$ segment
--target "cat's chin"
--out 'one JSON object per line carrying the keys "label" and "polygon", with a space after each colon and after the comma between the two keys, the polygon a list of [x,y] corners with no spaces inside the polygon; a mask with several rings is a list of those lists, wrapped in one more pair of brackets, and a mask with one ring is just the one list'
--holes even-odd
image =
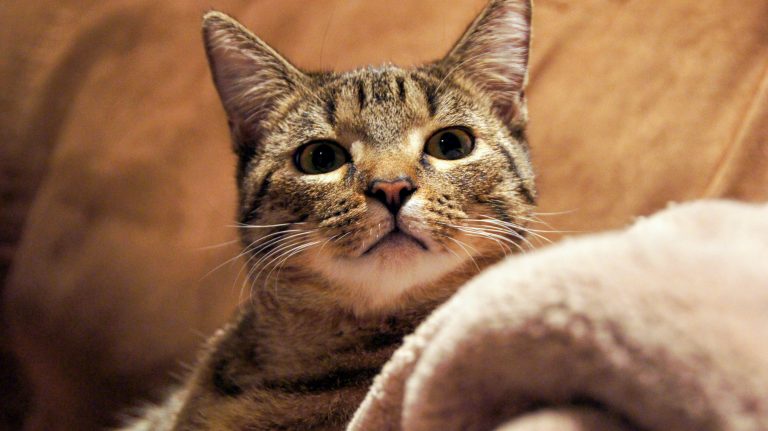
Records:
{"label": "cat's chin", "polygon": [[362,314],[374,312],[385,312],[402,307],[403,298],[408,293],[416,289],[422,289],[462,266],[464,261],[453,253],[430,251],[425,243],[416,238],[401,232],[390,233],[357,257],[315,256],[312,266],[338,287],[344,296],[345,305]]}
{"label": "cat's chin", "polygon": [[396,261],[407,257],[412,254],[422,252],[428,252],[429,248],[424,241],[416,237],[401,231],[395,231],[388,234],[367,248],[360,257],[365,257],[377,255],[381,258],[391,258]]}

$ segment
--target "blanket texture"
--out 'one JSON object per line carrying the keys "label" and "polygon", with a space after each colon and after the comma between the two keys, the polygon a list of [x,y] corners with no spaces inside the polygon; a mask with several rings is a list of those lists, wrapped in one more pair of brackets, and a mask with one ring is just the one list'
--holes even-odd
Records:
{"label": "blanket texture", "polygon": [[384,368],[350,426],[349,430],[502,430],[509,431],[706,430],[761,431],[768,427],[768,207],[728,202],[706,201],[673,208],[637,223],[628,230],[570,241],[501,263],[472,281],[418,329]]}

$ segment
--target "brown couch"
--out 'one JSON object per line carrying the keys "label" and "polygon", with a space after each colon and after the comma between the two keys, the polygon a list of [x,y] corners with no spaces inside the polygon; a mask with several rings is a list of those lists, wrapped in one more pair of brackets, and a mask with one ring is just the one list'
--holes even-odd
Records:
{"label": "brown couch", "polygon": [[[18,378],[21,371],[33,396],[26,423],[29,429],[90,429],[113,421],[116,411],[142,398],[160,396],[160,388],[179,374],[201,341],[228,316],[240,293],[239,263],[218,265],[237,253],[231,226],[234,204],[233,163],[224,120],[205,65],[198,28],[200,16],[210,6],[232,13],[298,64],[310,68],[346,69],[368,63],[412,64],[440,56],[485,2],[411,1],[396,7],[387,2],[330,0],[174,2],[69,0],[56,2],[14,2],[0,9],[0,140],[0,189],[3,204],[0,210],[1,350],[11,351],[22,367],[4,378]],[[673,202],[712,196],[764,201],[768,194],[768,4],[762,0],[584,1],[540,0],[536,2],[533,57],[529,91],[532,147],[541,193],[541,210],[543,218],[562,231],[588,232],[618,227]]]}

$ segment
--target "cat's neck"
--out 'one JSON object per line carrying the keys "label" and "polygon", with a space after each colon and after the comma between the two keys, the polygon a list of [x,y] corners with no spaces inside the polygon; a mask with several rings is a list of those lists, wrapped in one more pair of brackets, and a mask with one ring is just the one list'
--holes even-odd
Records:
{"label": "cat's neck", "polygon": [[[362,400],[373,378],[402,342],[403,337],[412,332],[445,298],[416,297],[387,312],[360,315],[320,294],[318,279],[295,278],[296,272],[291,272],[278,282],[258,285],[250,301],[242,305],[235,321],[219,332],[209,345],[204,366],[198,369],[195,380],[200,388],[208,388],[219,395],[233,399],[246,395],[256,397],[268,393],[271,400],[280,399],[288,406],[271,403],[263,407],[268,417],[290,422],[285,412],[302,412],[302,416],[317,418],[319,422],[338,421],[337,428],[347,421]],[[195,415],[206,408],[209,398],[189,396],[195,400],[180,415]],[[459,278],[444,281],[446,296],[458,287]],[[334,411],[334,420],[326,418],[328,411]]]}
{"label": "cat's neck", "polygon": [[[253,283],[252,301],[262,315],[274,314],[291,317],[297,321],[303,321],[308,315],[313,320],[328,318],[334,321],[341,318],[363,323],[410,316],[423,316],[448,299],[463,284],[483,269],[498,261],[502,255],[491,254],[470,259],[453,271],[427,283],[410,285],[397,296],[387,297],[385,301],[371,300],[377,296],[360,292],[376,292],[384,287],[374,278],[362,285],[346,285],[339,282],[330,280],[302,265],[287,265],[283,270],[279,280],[258,280]],[[390,277],[400,276],[393,272]]]}
{"label": "cat's neck", "polygon": [[410,333],[440,304],[446,301],[454,291],[477,271],[473,268],[444,277],[425,290],[429,295],[409,294],[395,307],[370,313],[360,313],[336,299],[336,295],[328,294],[334,287],[319,277],[306,274],[295,268],[285,272],[278,281],[256,283],[250,300],[243,304],[236,322],[226,330],[233,336],[222,337],[222,342],[236,342],[236,346],[214,349],[219,352],[245,351],[253,353],[249,357],[223,358],[240,364],[240,381],[251,380],[254,386],[269,386],[275,384],[302,387],[324,386],[326,377],[346,376],[333,381],[341,385],[347,384],[356,388],[365,387],[401,343],[404,336]]}
{"label": "cat's neck", "polygon": [[350,335],[360,333],[362,337],[374,332],[397,332],[408,333],[436,307],[447,299],[455,290],[457,286],[446,285],[444,289],[431,289],[432,296],[404,296],[402,301],[392,308],[363,313],[339,301],[334,297],[326,294],[332,287],[320,280],[312,284],[305,283],[300,284],[293,280],[287,279],[281,283],[254,293],[251,303],[246,306],[251,308],[257,322],[274,327],[283,327],[288,332],[297,337],[316,332],[328,334],[344,333]]}
{"label": "cat's neck", "polygon": [[371,360],[378,363],[388,358],[404,336],[412,332],[436,307],[447,299],[469,275],[459,277],[455,276],[441,281],[442,287],[426,289],[431,295],[405,295],[400,303],[389,309],[366,313],[362,313],[336,300],[328,291],[333,288],[321,279],[313,278],[311,284],[305,276],[297,278],[287,277],[281,282],[273,285],[266,284],[254,294],[245,312],[253,315],[251,324],[263,335],[260,342],[286,346],[286,350],[295,346],[304,346],[289,354],[303,356],[293,358],[298,369],[305,360],[314,361],[327,356],[338,356],[338,352],[349,352],[351,360],[360,361],[361,357],[369,356]]}
{"label": "cat's neck", "polygon": [[[292,393],[334,390],[350,391],[360,396],[381,367],[401,343],[404,336],[414,331],[415,327],[437,306],[437,302],[423,302],[376,315],[360,316],[340,306],[324,301],[311,301],[291,295],[283,295],[263,291],[241,306],[238,317],[218,338],[210,352],[211,378],[220,393],[235,393],[250,388],[271,388]],[[274,288],[296,291],[296,286],[278,285]],[[231,352],[249,352],[244,355]]]}

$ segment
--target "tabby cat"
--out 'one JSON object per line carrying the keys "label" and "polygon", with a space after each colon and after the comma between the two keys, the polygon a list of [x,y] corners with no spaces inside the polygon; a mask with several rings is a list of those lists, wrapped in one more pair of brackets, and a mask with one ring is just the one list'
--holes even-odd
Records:
{"label": "tabby cat", "polygon": [[199,363],[183,387],[127,430],[200,430],[343,429],[375,376],[400,342],[427,315],[475,273],[522,245],[522,227],[534,207],[535,191],[524,131],[527,119],[523,88],[527,74],[531,12],[529,0],[492,0],[443,60],[413,69],[386,66],[339,73],[301,71],[230,17],[216,11],[204,15],[204,40],[214,80],[227,114],[238,162],[239,227],[252,285],[251,299],[230,323],[209,341]]}

